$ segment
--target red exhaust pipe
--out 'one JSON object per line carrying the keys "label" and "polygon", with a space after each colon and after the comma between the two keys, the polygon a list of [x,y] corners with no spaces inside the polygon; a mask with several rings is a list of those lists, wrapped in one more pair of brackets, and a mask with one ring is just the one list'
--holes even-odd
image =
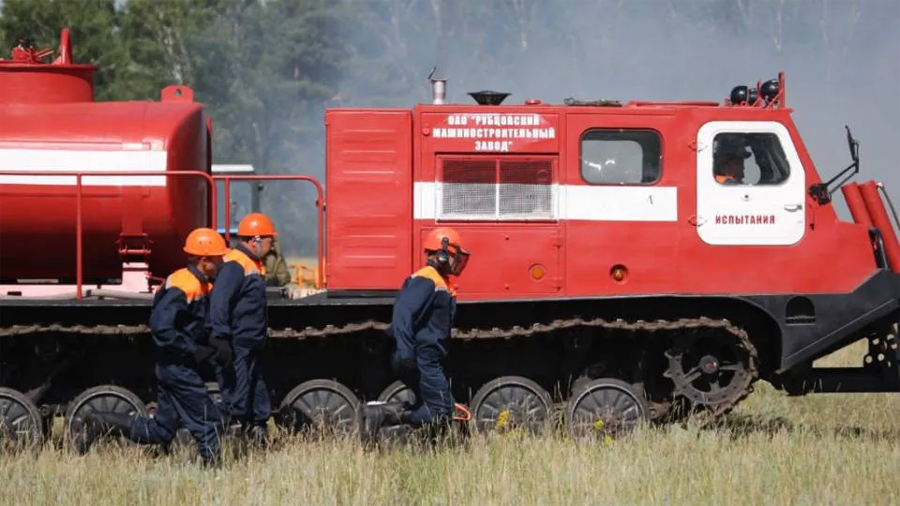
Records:
{"label": "red exhaust pipe", "polygon": [[889,262],[891,270],[896,273],[900,273],[900,245],[884,206],[878,193],[878,189],[875,181],[869,181],[860,185],[860,192],[866,208],[873,224],[878,228],[882,236],[884,243],[885,252]]}
{"label": "red exhaust pipe", "polygon": [[853,181],[842,186],[841,190],[849,209],[854,222],[858,224],[864,225],[868,228],[872,228],[872,221],[868,212],[858,184]]}

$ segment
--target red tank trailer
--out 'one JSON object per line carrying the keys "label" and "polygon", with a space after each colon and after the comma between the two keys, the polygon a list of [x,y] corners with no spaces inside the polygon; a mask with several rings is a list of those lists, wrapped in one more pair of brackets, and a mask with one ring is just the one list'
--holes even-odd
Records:
{"label": "red tank trailer", "polygon": [[[311,295],[293,298],[274,288],[269,308],[270,339],[263,358],[274,402],[281,403],[275,421],[291,429],[318,422],[350,430],[355,406],[364,399],[394,400],[411,395],[392,378],[386,329],[396,288],[422,261],[421,242],[430,229],[443,224],[457,228],[473,255],[458,288],[460,304],[448,370],[457,402],[469,403],[474,431],[494,431],[501,415],[509,428],[537,429],[550,421],[554,404],[564,406],[568,433],[577,438],[593,433],[603,409],[631,421],[670,422],[695,412],[725,417],[761,379],[790,393],[895,391],[899,388],[896,325],[900,317],[900,245],[877,182],[847,183],[861,169],[855,142],[847,128],[851,164],[826,182],[820,177],[786,106],[784,76],[733,89],[725,101],[661,102],[569,99],[557,105],[535,99],[504,105],[509,93],[470,92],[474,103],[447,103],[445,80],[431,79],[434,101],[407,109],[331,109],[325,114],[327,208],[318,181],[303,175],[248,176],[243,179],[305,179],[319,187],[320,252],[326,283]],[[216,224],[208,210],[221,195],[206,194],[210,173],[209,123],[185,86],[166,87],[159,103],[99,103],[92,100],[91,67],[73,64],[65,31],[58,59],[51,65],[21,48],[15,62],[0,62],[0,85],[15,90],[0,101],[0,242],[0,271],[5,283],[0,301],[0,401],[36,446],[53,414],[64,414],[69,428],[86,410],[114,404],[121,411],[148,412],[154,403],[153,349],[146,325],[150,306],[148,284],[183,262],[178,244],[193,226]],[[858,368],[814,369],[812,361],[862,339],[870,341],[868,359]],[[83,283],[116,283],[125,262],[140,282],[100,292],[81,290]],[[830,200],[840,187],[853,221],[839,220]],[[69,293],[50,299],[30,296],[74,281]],[[148,253],[148,265],[136,265],[137,253]],[[52,238],[53,248],[34,247]],[[20,281],[49,278],[43,285]]]}
{"label": "red tank trailer", "polygon": [[[80,266],[83,283],[111,285],[127,283],[130,273],[138,273],[137,282],[125,288],[135,291],[148,289],[146,270],[161,278],[184,263],[179,246],[190,229],[210,223],[209,196],[211,179],[200,176],[165,179],[166,172],[199,171],[209,175],[211,162],[210,127],[201,105],[192,101],[191,89],[175,86],[162,90],[162,101],[96,102],[93,95],[93,74],[97,67],[72,63],[68,34],[64,30],[58,58],[46,65],[31,48],[15,48],[12,60],[0,62],[0,171],[19,171],[23,175],[0,175],[0,283],[23,283],[35,280],[54,280],[63,284],[75,284],[79,268],[76,264],[76,213],[80,212],[83,259]],[[24,293],[75,292],[73,287],[28,285],[3,290]],[[104,176],[77,177],[36,175],[58,171],[89,171],[110,173]],[[80,210],[76,200],[76,185],[81,187]]]}

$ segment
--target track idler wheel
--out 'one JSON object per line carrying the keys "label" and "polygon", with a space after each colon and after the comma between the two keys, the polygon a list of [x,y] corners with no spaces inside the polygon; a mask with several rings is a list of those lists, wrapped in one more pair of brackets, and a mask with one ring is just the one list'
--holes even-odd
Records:
{"label": "track idler wheel", "polygon": [[41,449],[44,437],[43,430],[43,420],[37,407],[29,398],[19,391],[10,388],[0,387],[0,444],[4,450],[37,452]]}
{"label": "track idler wheel", "polygon": [[599,378],[584,385],[570,399],[567,409],[566,424],[569,435],[575,440],[597,439],[606,442],[626,436],[632,432],[636,426],[650,420],[650,409],[646,399],[629,384],[616,378]]}
{"label": "track idler wheel", "polygon": [[82,454],[88,450],[90,442],[86,441],[83,428],[85,415],[96,412],[125,414],[135,417],[142,417],[147,416],[147,410],[145,404],[136,394],[125,388],[113,385],[100,385],[85,390],[70,403],[65,415],[65,433],[71,448],[76,452]]}
{"label": "track idler wheel", "polygon": [[538,433],[551,417],[552,400],[548,392],[535,382],[527,378],[516,376],[504,376],[487,382],[476,392],[471,404],[471,423],[476,431],[482,433],[502,433],[517,432]]}
{"label": "track idler wheel", "polygon": [[322,431],[332,431],[336,433],[349,434],[355,430],[355,414],[359,401],[356,395],[344,385],[336,381],[321,379],[305,381],[293,389],[285,396],[280,406],[277,418],[279,425],[293,431],[305,430]]}

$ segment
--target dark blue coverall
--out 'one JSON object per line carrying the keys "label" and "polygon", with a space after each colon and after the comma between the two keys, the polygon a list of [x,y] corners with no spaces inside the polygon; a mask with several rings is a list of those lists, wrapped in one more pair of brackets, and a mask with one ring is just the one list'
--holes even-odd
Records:
{"label": "dark blue coverall", "polygon": [[449,351],[451,332],[456,310],[456,293],[434,267],[429,265],[421,269],[405,280],[395,301],[391,325],[387,332],[394,340],[396,347],[391,360],[395,372],[399,378],[415,395],[416,403],[412,406],[408,421],[409,425],[418,426],[429,423],[445,423],[452,417],[453,401],[448,380],[444,372],[444,363]]}
{"label": "dark blue coverall", "polygon": [[240,422],[243,426],[255,427],[259,436],[265,435],[267,422],[271,409],[269,393],[258,364],[259,353],[267,338],[267,308],[265,270],[263,262],[241,244],[227,253],[217,275],[216,285],[210,296],[210,316],[209,323],[211,336],[232,342],[234,350],[233,366],[223,369],[216,364],[216,372],[224,405],[231,423]]}
{"label": "dark blue coverall", "polygon": [[194,356],[198,344],[205,345],[207,341],[206,326],[209,304],[208,295],[212,286],[194,265],[173,272],[155,295],[149,325],[159,352],[155,370],[158,381],[158,408],[154,418],[145,417],[132,419],[127,438],[139,443],[168,444],[175,438],[179,418],[198,443],[200,456],[206,462],[218,457],[220,452],[219,432],[221,428],[221,416],[217,407],[209,396]]}

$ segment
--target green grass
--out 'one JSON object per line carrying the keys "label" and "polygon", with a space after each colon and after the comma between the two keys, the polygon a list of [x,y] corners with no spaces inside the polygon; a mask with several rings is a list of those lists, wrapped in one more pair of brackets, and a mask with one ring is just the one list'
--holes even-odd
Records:
{"label": "green grass", "polygon": [[[363,451],[353,439],[317,440],[279,436],[272,450],[228,457],[222,470],[204,470],[191,461],[192,449],[185,449],[166,456],[155,456],[146,448],[99,448],[82,457],[49,446],[37,456],[4,456],[0,462],[0,504],[204,504],[304,504],[499,504],[724,504],[859,505],[900,503],[900,399],[897,394],[835,394],[790,398],[761,382],[754,393],[731,415],[723,428],[708,431],[676,426],[639,429],[631,438],[608,444],[579,444],[556,432],[534,437],[471,438],[467,443],[430,451],[402,446],[371,452]],[[856,346],[824,361],[832,365],[856,365],[864,348]]]}

